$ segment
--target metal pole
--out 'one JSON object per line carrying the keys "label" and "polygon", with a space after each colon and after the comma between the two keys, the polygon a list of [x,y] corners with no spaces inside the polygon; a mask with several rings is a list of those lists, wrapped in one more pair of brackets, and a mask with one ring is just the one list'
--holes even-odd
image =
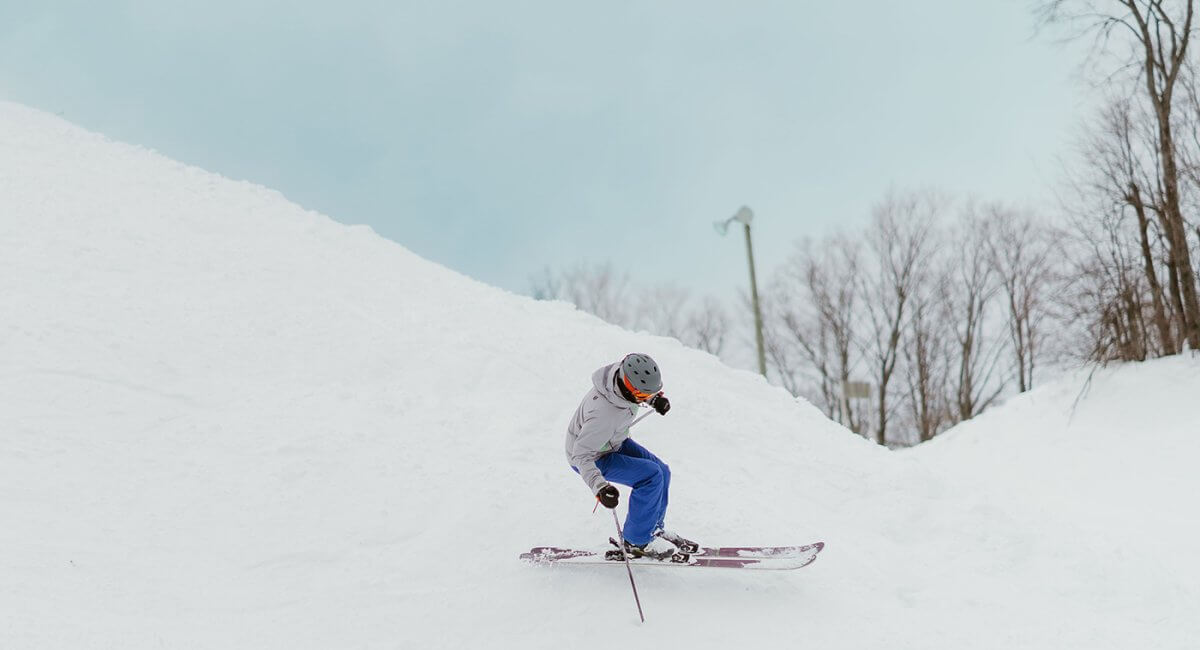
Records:
{"label": "metal pole", "polygon": [[750,227],[749,223],[744,223],[747,250],[750,270],[751,290],[752,300],[755,318],[756,337],[759,371],[765,378],[767,375],[765,357],[762,319],[756,281],[755,268],[752,249]]}
{"label": "metal pole", "polygon": [[614,508],[612,511],[618,534],[618,540],[621,552],[626,566],[638,611],[641,622],[644,623],[644,617],[640,603],[640,599],[637,592],[628,556],[625,547],[625,542],[621,528]]}
{"label": "metal pole", "polygon": [[637,418],[632,422],[630,424],[626,429],[630,429],[639,422],[646,417],[655,412],[652,410],[648,412]]}

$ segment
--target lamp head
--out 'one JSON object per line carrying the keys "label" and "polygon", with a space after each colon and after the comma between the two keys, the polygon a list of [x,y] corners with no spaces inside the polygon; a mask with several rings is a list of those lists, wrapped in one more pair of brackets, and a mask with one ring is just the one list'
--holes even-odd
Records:
{"label": "lamp head", "polygon": [[732,218],[732,219],[740,222],[746,225],[750,225],[753,219],[753,213],[749,207],[742,206]]}

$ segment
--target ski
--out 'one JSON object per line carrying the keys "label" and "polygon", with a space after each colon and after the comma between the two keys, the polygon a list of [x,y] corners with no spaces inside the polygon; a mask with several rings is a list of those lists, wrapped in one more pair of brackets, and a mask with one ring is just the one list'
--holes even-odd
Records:
{"label": "ski", "polygon": [[797,546],[751,546],[729,547],[701,547],[690,555],[698,557],[732,557],[750,559],[781,559],[803,556],[814,555],[822,550],[824,546],[823,542]]}
{"label": "ski", "polygon": [[[825,545],[821,542],[802,546],[772,547],[735,547],[703,548],[696,554],[678,553],[670,559],[660,560],[649,558],[630,558],[630,563],[639,566],[674,567],[698,567],[764,570],[789,570],[801,568],[813,562]],[[623,565],[620,552],[613,550],[602,552],[552,547],[536,547],[520,555],[520,559],[532,564]]]}

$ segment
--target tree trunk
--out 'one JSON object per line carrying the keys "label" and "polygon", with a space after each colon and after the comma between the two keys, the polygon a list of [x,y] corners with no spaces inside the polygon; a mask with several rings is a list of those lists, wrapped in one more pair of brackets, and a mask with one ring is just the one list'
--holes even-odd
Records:
{"label": "tree trunk", "polygon": [[[1184,63],[1191,34],[1194,5],[1192,0],[1188,0],[1184,24],[1177,30],[1160,3],[1151,1],[1144,16],[1139,6],[1132,0],[1123,0],[1123,4],[1130,10],[1137,24],[1144,53],[1143,72],[1147,90],[1158,124],[1158,140],[1165,204],[1159,214],[1165,231],[1178,277],[1182,298],[1181,331],[1193,350],[1200,349],[1200,300],[1197,296],[1195,275],[1191,262],[1184,221],[1180,205],[1179,178],[1171,121],[1175,84]],[[1162,28],[1164,24],[1168,27],[1169,49],[1164,51]]]}
{"label": "tree trunk", "polygon": [[1023,325],[1023,320],[1017,308],[1015,301],[1015,297],[1010,294],[1009,300],[1011,313],[1015,314],[1012,333],[1018,369],[1018,388],[1020,393],[1026,392],[1031,387],[1026,384],[1026,354],[1028,348],[1025,336],[1025,329]]}
{"label": "tree trunk", "polygon": [[1164,355],[1171,355],[1176,352],[1168,320],[1162,298],[1162,290],[1157,277],[1150,245],[1148,238],[1148,218],[1145,213],[1145,207],[1141,199],[1139,187],[1134,183],[1130,183],[1130,190],[1129,201],[1136,213],[1139,227],[1141,248],[1145,272],[1151,293],[1155,325],[1158,331],[1161,350]]}
{"label": "tree trunk", "polygon": [[[1168,282],[1170,286],[1170,295],[1172,299],[1174,313],[1181,323],[1184,321],[1184,309],[1183,300],[1180,289],[1180,283],[1178,269],[1174,260],[1173,252],[1168,255]],[[1184,329],[1179,329],[1179,337],[1178,345],[1182,347],[1182,343],[1185,338]]]}
{"label": "tree trunk", "polygon": [[1161,217],[1171,251],[1171,255],[1178,279],[1181,298],[1180,330],[1193,350],[1200,350],[1200,300],[1197,295],[1195,274],[1191,262],[1185,228],[1179,201],[1178,176],[1169,121],[1169,108],[1159,108],[1160,140],[1166,204]]}

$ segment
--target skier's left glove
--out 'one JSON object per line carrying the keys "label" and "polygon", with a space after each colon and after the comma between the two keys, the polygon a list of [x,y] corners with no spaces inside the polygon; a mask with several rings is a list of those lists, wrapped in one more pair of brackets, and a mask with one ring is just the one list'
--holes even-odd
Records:
{"label": "skier's left glove", "polygon": [[649,405],[655,409],[660,415],[665,415],[670,409],[670,401],[661,393],[659,393],[649,401]]}
{"label": "skier's left glove", "polygon": [[596,494],[597,500],[607,508],[614,509],[618,505],[619,499],[619,492],[616,487],[609,483],[605,483]]}

